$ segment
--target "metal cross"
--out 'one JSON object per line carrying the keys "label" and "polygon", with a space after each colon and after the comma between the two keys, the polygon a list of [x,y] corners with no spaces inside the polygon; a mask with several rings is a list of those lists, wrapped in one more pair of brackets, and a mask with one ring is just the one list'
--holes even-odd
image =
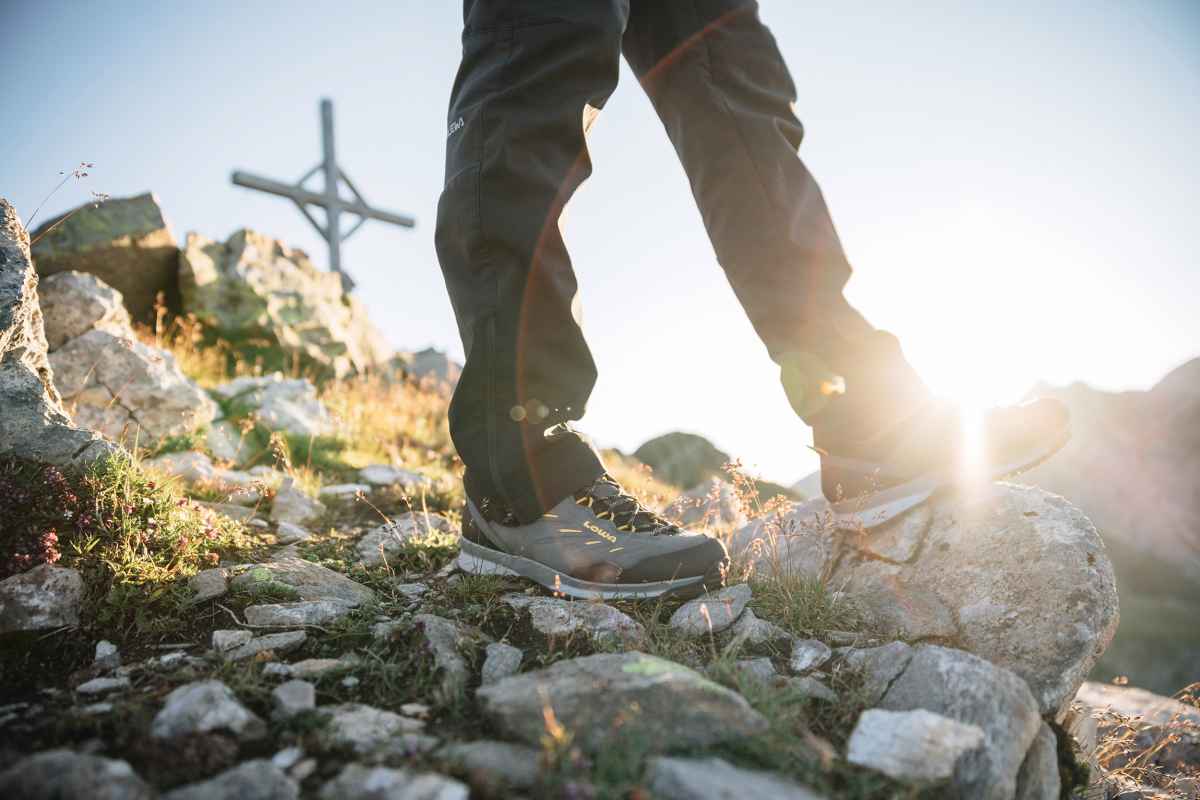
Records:
{"label": "metal cross", "polygon": [[[296,184],[291,185],[240,171],[232,172],[232,182],[236,185],[285,197],[293,201],[302,213],[329,244],[329,267],[340,274],[346,291],[350,291],[355,284],[341,266],[341,244],[360,228],[368,219],[374,219],[409,228],[416,224],[412,217],[374,208],[369,205],[349,178],[336,163],[334,141],[333,108],[330,99],[322,99],[320,104],[322,131],[323,161],[311,169]],[[304,184],[319,172],[324,175],[324,189],[319,192],[308,190]],[[343,235],[339,216],[344,212],[357,216],[358,220]],[[325,212],[325,225],[320,224],[309,211],[308,205],[322,207]],[[345,184],[352,196],[349,200],[341,197],[340,184]]]}

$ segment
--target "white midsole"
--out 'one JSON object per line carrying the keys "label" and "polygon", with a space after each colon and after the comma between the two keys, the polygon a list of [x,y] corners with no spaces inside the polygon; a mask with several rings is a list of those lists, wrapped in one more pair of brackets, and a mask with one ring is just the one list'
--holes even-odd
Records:
{"label": "white midsole", "polygon": [[606,584],[583,581],[562,574],[532,560],[482,547],[464,538],[460,543],[460,551],[457,562],[458,567],[468,574],[510,576],[527,578],[557,593],[580,599],[597,599],[601,600],[654,598],[703,583],[704,576],[640,584]]}

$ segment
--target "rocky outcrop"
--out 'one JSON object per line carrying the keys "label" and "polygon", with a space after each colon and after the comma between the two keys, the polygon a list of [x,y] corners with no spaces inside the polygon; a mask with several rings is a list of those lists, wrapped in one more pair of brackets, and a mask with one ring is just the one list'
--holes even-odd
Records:
{"label": "rocky outcrop", "polygon": [[617,737],[636,737],[647,742],[669,743],[675,747],[702,746],[763,732],[768,724],[741,696],[710,681],[685,666],[637,652],[588,656],[559,662],[541,670],[523,673],[480,688],[476,695],[485,714],[505,733],[537,747],[546,731],[544,709],[549,707],[555,718],[584,750],[595,752]]}
{"label": "rocky outcrop", "polygon": [[218,335],[235,343],[255,341],[255,346],[282,358],[281,366],[297,360],[306,367],[338,377],[382,365],[392,353],[358,301],[344,293],[340,275],[317,269],[305,253],[258,233],[239,229],[224,244],[190,233],[179,260],[179,279],[183,310],[194,315]]}
{"label": "rocky outcrop", "polygon": [[780,554],[793,569],[816,577],[825,574],[865,611],[868,617],[897,637],[911,641],[947,642],[1015,672],[1030,685],[1042,713],[1057,714],[1065,707],[1114,634],[1119,616],[1112,569],[1097,531],[1080,511],[1063,499],[1037,489],[1001,484],[982,489],[980,494],[947,495],[865,535],[837,533],[828,523],[823,499],[799,505],[777,519],[756,522],[734,535],[734,550],[752,547],[754,539],[776,539],[756,546]]}
{"label": "rocky outcrop", "polygon": [[114,449],[91,432],[74,427],[62,404],[47,355],[47,346],[37,292],[38,280],[29,254],[29,239],[14,209],[6,200],[0,199],[0,409],[0,456],[14,456],[42,463],[61,465],[90,463],[111,453]]}
{"label": "rocky outcrop", "polygon": [[651,466],[659,478],[689,489],[714,476],[723,475],[722,467],[731,460],[729,455],[719,450],[703,437],[695,434],[674,432],[651,439],[640,446],[633,454],[637,459]]}
{"label": "rocky outcrop", "polygon": [[161,293],[169,310],[177,311],[179,307],[178,274],[178,246],[155,196],[149,193],[127,198],[112,198],[98,204],[89,203],[63,216],[69,218],[55,226],[60,217],[46,222],[34,232],[40,239],[32,250],[38,274],[44,276],[67,271],[77,271],[94,275],[121,294],[130,313],[138,321],[149,324],[154,322],[156,298]]}
{"label": "rocky outcrop", "polygon": [[462,366],[444,353],[433,348],[427,348],[420,351],[410,353],[406,352],[397,353],[393,358],[391,366],[406,375],[419,380],[426,380],[454,387],[461,376]]}

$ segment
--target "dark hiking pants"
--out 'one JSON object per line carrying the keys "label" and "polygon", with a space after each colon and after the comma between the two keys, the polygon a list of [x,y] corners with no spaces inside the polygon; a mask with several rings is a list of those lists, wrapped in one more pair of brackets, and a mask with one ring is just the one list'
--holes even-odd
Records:
{"label": "dark hiking pants", "polygon": [[759,19],[756,2],[734,0],[464,0],[463,59],[453,87],[449,111],[445,187],[439,203],[436,237],[437,251],[466,351],[466,363],[449,411],[452,438],[466,467],[466,490],[474,499],[495,498],[527,523],[598,476],[605,468],[587,441],[564,423],[581,418],[597,373],[579,324],[577,282],[557,223],[564,206],[592,169],[584,137],[590,123],[618,83],[619,56],[624,55],[655,107],[683,165],[720,264],[768,352],[783,368],[785,387],[799,414],[806,412],[787,382],[789,365],[819,363],[838,369],[844,344],[873,331],[841,296],[851,272],[818,185],[796,155],[803,131],[792,109],[796,91],[773,37]]}

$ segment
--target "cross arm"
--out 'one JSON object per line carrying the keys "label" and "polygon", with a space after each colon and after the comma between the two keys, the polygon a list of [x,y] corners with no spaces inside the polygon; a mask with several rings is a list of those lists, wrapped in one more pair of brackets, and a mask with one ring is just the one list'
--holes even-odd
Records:
{"label": "cross arm", "polygon": [[[326,207],[329,199],[326,195],[310,191],[302,187],[285,183],[239,171],[232,173],[232,182],[237,185],[273,194],[291,199],[299,204],[308,204]],[[339,198],[337,202],[340,209],[364,218],[370,218],[410,228],[415,226],[415,221],[412,217],[373,208],[357,200],[344,200]]]}

